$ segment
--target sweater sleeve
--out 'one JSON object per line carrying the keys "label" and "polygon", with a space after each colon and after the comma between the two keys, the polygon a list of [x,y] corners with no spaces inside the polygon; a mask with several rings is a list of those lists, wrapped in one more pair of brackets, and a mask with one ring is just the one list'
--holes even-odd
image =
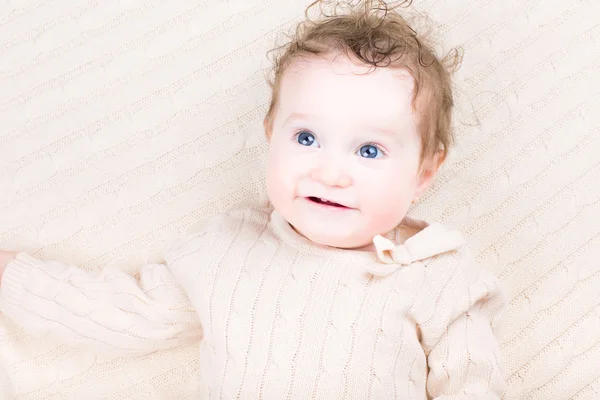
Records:
{"label": "sweater sleeve", "polygon": [[[20,253],[6,266],[0,290],[0,312],[24,329],[29,334],[39,337],[47,337],[67,345],[115,355],[144,354],[198,340],[202,334],[200,322],[186,292],[172,274],[170,267],[179,267],[178,275],[183,275],[179,263],[185,263],[185,268],[198,263],[198,259],[176,252],[167,258],[167,263],[145,265],[133,276],[115,268],[107,268],[99,273],[89,273],[79,268],[54,261],[41,261],[25,253]],[[186,251],[193,245],[198,251],[202,244],[197,241],[187,242]]]}
{"label": "sweater sleeve", "polygon": [[427,383],[428,397],[438,400],[489,399],[501,399],[505,391],[505,384],[499,344],[495,327],[495,321],[505,304],[504,296],[495,277],[470,268],[464,275],[460,274],[462,278],[477,277],[472,279],[465,279],[465,284],[457,287],[465,289],[461,296],[454,291],[447,289],[447,296],[442,295],[442,301],[453,301],[445,326],[436,337],[433,345],[426,350],[429,369]]}

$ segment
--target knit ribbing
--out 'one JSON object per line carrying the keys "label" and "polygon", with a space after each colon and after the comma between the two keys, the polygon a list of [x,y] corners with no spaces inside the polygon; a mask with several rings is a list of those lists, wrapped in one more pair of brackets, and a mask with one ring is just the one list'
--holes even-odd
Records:
{"label": "knit ribbing", "polygon": [[[195,338],[201,344],[199,384],[203,398],[290,399],[424,399],[427,393],[432,396],[498,396],[504,391],[499,351],[490,323],[504,302],[493,280],[475,266],[464,248],[443,252],[402,267],[383,277],[368,274],[374,252],[329,249],[310,243],[283,226],[281,220],[263,211],[248,208],[209,218],[197,233],[175,243],[166,253],[165,264],[150,264],[141,269],[137,281],[119,270],[108,270],[97,276],[54,262],[43,262],[23,253],[6,268],[6,282],[2,289],[2,311],[33,335],[44,335],[65,344],[112,354],[143,354],[184,344]],[[436,248],[454,235],[438,225],[426,235],[418,233],[409,239],[412,249]]]}

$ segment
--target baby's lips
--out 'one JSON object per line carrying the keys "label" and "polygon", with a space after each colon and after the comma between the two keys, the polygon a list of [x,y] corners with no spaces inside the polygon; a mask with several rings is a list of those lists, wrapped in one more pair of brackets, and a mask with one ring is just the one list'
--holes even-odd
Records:
{"label": "baby's lips", "polygon": [[340,202],[330,199],[322,197],[314,196],[307,196],[306,198],[311,201],[314,201],[323,204],[328,204],[340,207],[351,209],[355,208],[348,205],[347,204],[349,203],[344,202]]}

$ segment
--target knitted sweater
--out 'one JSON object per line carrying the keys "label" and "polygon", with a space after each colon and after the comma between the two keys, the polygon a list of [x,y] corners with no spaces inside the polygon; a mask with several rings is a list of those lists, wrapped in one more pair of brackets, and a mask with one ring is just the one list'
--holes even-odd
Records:
{"label": "knitted sweater", "polygon": [[428,399],[499,398],[505,389],[492,321],[505,302],[495,280],[474,264],[458,233],[446,230],[443,226],[409,219],[387,237],[375,237],[376,252],[344,250],[317,245],[301,237],[279,215],[246,208],[206,219],[197,233],[173,245],[166,254],[165,263],[144,266],[135,277],[112,268],[95,275],[54,261],[41,261],[21,252],[6,268],[0,292],[0,311],[32,334],[49,337],[66,344],[113,354],[143,354],[198,340],[201,370],[199,376],[200,399]]}

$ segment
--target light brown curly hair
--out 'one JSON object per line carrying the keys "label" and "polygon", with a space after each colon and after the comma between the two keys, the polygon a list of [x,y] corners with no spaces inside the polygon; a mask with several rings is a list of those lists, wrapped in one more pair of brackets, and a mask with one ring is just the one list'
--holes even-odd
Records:
{"label": "light brown curly hair", "polygon": [[[316,56],[328,54],[334,51],[342,51],[348,56],[374,68],[384,68],[389,66],[406,68],[414,78],[413,107],[416,111],[417,104],[422,105],[419,109],[423,116],[420,122],[421,138],[421,161],[437,155],[440,162],[444,160],[447,153],[454,140],[452,129],[452,116],[453,100],[451,75],[460,62],[460,54],[456,49],[443,58],[437,57],[432,47],[427,44],[426,38],[420,36],[396,10],[398,7],[410,5],[410,0],[401,2],[393,6],[382,0],[335,1],[317,0],[308,6],[305,13],[306,19],[297,26],[294,34],[290,36],[288,42],[272,51],[275,55],[269,83],[272,91],[271,102],[265,118],[266,134],[270,137],[282,77],[287,67],[300,56],[312,55]],[[318,5],[320,17],[314,20],[309,17],[309,13]]]}

